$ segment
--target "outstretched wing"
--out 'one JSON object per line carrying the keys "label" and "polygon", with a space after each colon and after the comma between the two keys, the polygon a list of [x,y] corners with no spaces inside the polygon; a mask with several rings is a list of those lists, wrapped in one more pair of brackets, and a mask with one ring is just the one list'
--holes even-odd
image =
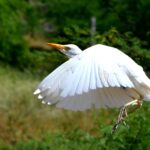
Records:
{"label": "outstretched wing", "polygon": [[[39,95],[39,99],[42,99],[45,103],[52,104],[56,104],[57,107],[60,107],[73,110],[84,110],[93,107],[119,107],[132,100],[132,98],[139,98],[140,94],[135,90],[135,84],[142,81],[136,81],[137,73],[143,73],[142,68],[136,64],[133,60],[123,53],[116,49],[106,46],[100,45],[96,45],[84,51],[79,55],[69,60],[63,64],[46,77],[41,83],[35,93]],[[134,81],[131,80],[134,78]]]}

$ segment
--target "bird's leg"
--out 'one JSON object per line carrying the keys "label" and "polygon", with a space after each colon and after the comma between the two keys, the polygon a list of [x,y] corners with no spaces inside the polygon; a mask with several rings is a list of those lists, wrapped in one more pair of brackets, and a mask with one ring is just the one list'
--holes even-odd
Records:
{"label": "bird's leg", "polygon": [[116,122],[112,130],[112,133],[114,133],[118,127],[118,126],[122,121],[125,126],[126,124],[124,119],[128,116],[127,110],[127,107],[132,106],[130,105],[135,105],[135,107],[128,112],[130,113],[134,111],[142,106],[142,101],[137,99],[134,99],[134,100],[126,104],[122,107],[121,108]]}
{"label": "bird's leg", "polygon": [[131,113],[138,109],[142,106],[143,102],[140,100],[136,99],[137,101],[136,102],[131,104],[131,105],[135,105],[135,107],[128,112]]}

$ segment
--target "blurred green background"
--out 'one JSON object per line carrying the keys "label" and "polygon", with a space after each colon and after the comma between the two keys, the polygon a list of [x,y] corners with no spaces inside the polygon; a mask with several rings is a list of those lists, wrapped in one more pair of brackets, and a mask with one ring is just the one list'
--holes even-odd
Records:
{"label": "blurred green background", "polygon": [[111,109],[89,110],[85,112],[72,112],[59,109],[41,104],[32,94],[39,82],[49,73],[62,63],[68,59],[65,56],[47,46],[47,42],[54,42],[62,44],[76,44],[84,50],[85,49],[95,43],[100,43],[116,47],[123,51],[135,60],[138,64],[142,65],[148,75],[150,71],[150,20],[150,0],[128,0],[124,1],[112,0],[95,0],[91,1],[85,0],[15,0],[0,0],[0,150],[135,150],[150,150],[150,104],[146,101],[142,108],[129,116],[127,120],[128,127],[120,126],[114,135],[111,134],[111,130],[115,121],[118,111],[117,109]]}

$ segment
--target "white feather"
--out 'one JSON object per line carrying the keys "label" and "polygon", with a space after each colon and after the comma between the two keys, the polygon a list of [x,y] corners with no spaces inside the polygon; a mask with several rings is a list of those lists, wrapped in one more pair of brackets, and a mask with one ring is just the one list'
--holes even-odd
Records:
{"label": "white feather", "polygon": [[[82,75],[80,79],[80,83],[78,85],[76,93],[79,94],[81,94],[85,91],[83,91],[85,88],[86,84],[85,84],[87,81],[87,77],[88,67],[83,67],[82,69],[82,73],[81,71]],[[86,63],[82,66],[87,65]],[[87,87],[87,89],[88,89],[88,88]]]}
{"label": "white feather", "polygon": [[42,95],[38,95],[38,99],[43,99],[43,96]]}
{"label": "white feather", "polygon": [[32,94],[36,95],[40,93],[41,92],[40,89],[38,89]]}
{"label": "white feather", "polygon": [[147,100],[150,99],[150,81],[143,71],[143,69],[138,65],[129,57],[120,51],[114,48],[98,44],[87,49],[80,54],[72,58],[63,64],[46,77],[41,83],[38,88],[33,94],[39,94],[38,98],[43,99],[45,103],[54,104],[58,107],[74,110],[83,110],[88,109],[93,107],[93,106],[97,108],[102,107],[119,107],[123,105],[128,102],[133,100],[133,98],[137,99],[141,98],[141,96]]}

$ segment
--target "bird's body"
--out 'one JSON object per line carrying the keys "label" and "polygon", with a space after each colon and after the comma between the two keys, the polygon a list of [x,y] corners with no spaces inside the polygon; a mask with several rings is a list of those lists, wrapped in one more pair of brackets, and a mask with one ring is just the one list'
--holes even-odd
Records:
{"label": "bird's body", "polygon": [[[77,54],[71,55],[75,57],[73,57],[63,64],[57,68],[44,79],[40,84],[34,94],[39,94],[38,98],[41,99],[44,103],[51,104],[56,104],[57,107],[59,107],[76,111],[80,110],[80,111],[92,108],[93,107],[97,108],[106,107],[120,107],[136,99],[141,100],[150,100],[150,81],[144,72],[141,66],[137,64],[128,56],[122,52],[115,48],[99,44],[88,48],[82,52],[78,49]],[[65,45],[72,50],[69,45]]]}

